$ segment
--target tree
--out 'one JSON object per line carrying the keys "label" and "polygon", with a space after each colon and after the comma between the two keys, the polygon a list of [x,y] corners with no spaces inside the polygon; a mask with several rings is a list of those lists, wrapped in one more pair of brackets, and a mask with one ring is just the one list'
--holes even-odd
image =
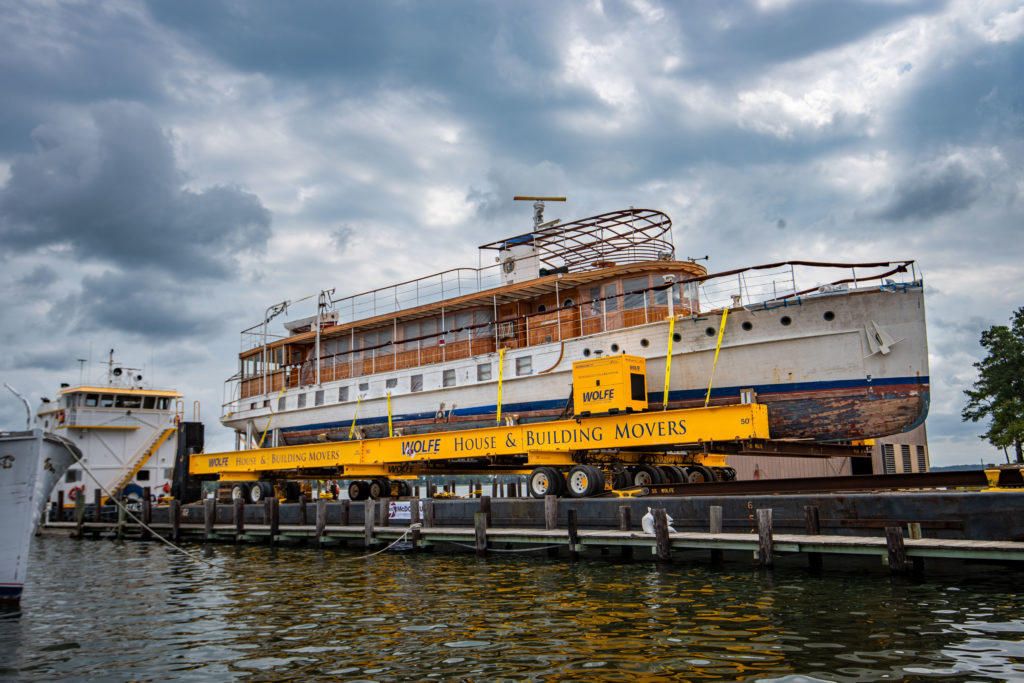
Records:
{"label": "tree", "polygon": [[1017,463],[1024,463],[1022,448],[1024,444],[1024,306],[1015,312],[1010,327],[997,325],[982,333],[980,343],[989,353],[982,361],[974,363],[979,372],[979,378],[970,389],[964,390],[969,400],[962,412],[962,420],[976,422],[986,418],[991,418],[991,424],[987,432],[980,436],[998,448],[1015,447]]}

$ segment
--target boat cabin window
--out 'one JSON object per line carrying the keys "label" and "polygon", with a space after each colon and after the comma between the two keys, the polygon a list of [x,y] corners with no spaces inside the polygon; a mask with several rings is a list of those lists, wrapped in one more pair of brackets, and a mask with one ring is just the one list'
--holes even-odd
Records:
{"label": "boat cabin window", "polygon": [[339,402],[347,402],[349,399],[349,386],[344,386],[339,388],[338,397]]}
{"label": "boat cabin window", "polygon": [[143,469],[138,472],[135,477],[137,481],[150,481],[150,471]]}
{"label": "boat cabin window", "polygon": [[573,299],[572,298],[568,298],[563,301],[562,306],[564,308],[572,308],[575,304]]}
{"label": "boat cabin window", "polygon": [[548,307],[544,304],[538,304],[536,308],[536,312],[539,313],[546,312],[547,308]]}
{"label": "boat cabin window", "polygon": [[114,396],[112,395],[105,394],[100,397],[99,407],[108,408],[112,408],[114,405]]}
{"label": "boat cabin window", "polygon": [[397,378],[388,378],[385,385],[387,389],[392,389],[397,387]]}
{"label": "boat cabin window", "polygon": [[477,381],[487,381],[491,380],[492,374],[492,369],[490,363],[486,363],[477,365]]}
{"label": "boat cabin window", "polygon": [[278,400],[278,411],[282,411],[286,409],[286,398],[285,396],[281,396]]}
{"label": "boat cabin window", "polygon": [[168,410],[170,407],[170,398],[166,397],[157,397],[157,410]]}
{"label": "boat cabin window", "polygon": [[423,374],[418,374],[416,375],[412,375],[410,379],[410,392],[419,392],[423,391]]}
{"label": "boat cabin window", "polygon": [[142,397],[130,395],[117,395],[115,402],[115,407],[122,408],[142,408]]}
{"label": "boat cabin window", "polygon": [[369,389],[369,384],[368,382],[366,383],[361,383],[358,385],[360,394],[364,394],[367,393]]}
{"label": "boat cabin window", "polygon": [[412,340],[403,344],[402,350],[407,351],[413,351],[420,347],[437,346],[437,335],[439,328],[440,319],[432,318],[414,322],[406,323],[403,327],[403,339]]}
{"label": "boat cabin window", "polygon": [[624,309],[635,309],[644,307],[644,300],[645,292],[635,290],[645,290],[649,285],[649,280],[647,276],[642,277],[623,279],[624,303]]}
{"label": "boat cabin window", "polygon": [[321,406],[324,402],[324,390],[316,390],[315,395],[314,404],[317,406]]}
{"label": "boat cabin window", "polygon": [[156,397],[151,396],[147,396],[143,398],[143,409],[153,409],[155,405],[156,401]]}
{"label": "boat cabin window", "polygon": [[456,385],[456,375],[454,369],[445,369],[443,372],[442,387],[452,387]]}
{"label": "boat cabin window", "polygon": [[306,393],[300,393],[297,397],[297,408],[304,408],[306,405]]}
{"label": "boat cabin window", "polygon": [[524,356],[516,359],[516,376],[523,376],[532,374],[532,356]]}
{"label": "boat cabin window", "polygon": [[619,309],[618,287],[616,283],[605,285],[604,290],[605,301],[604,302],[605,310],[609,312],[616,311]]}
{"label": "boat cabin window", "polygon": [[65,483],[72,483],[77,482],[82,480],[82,470],[73,468],[67,470],[64,479]]}
{"label": "boat cabin window", "polygon": [[75,394],[71,394],[66,396],[65,397],[65,407],[76,407],[78,404],[79,395]]}

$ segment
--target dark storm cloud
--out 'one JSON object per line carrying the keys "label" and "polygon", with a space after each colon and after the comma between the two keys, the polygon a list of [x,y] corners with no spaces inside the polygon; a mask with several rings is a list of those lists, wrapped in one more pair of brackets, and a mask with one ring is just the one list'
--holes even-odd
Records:
{"label": "dark storm cloud", "polygon": [[27,293],[36,292],[45,290],[59,278],[59,273],[49,265],[44,264],[36,267],[16,280],[15,284],[21,288]]}
{"label": "dark storm cloud", "polygon": [[76,359],[74,354],[65,349],[37,349],[16,353],[7,359],[6,368],[24,370],[30,369],[45,370],[72,370],[76,364]]}
{"label": "dark storm cloud", "polygon": [[947,214],[967,209],[978,199],[983,183],[983,178],[977,174],[969,171],[959,162],[953,162],[939,169],[927,169],[905,180],[895,190],[891,199],[887,205],[874,214],[875,218],[891,222],[901,222],[911,220],[928,220]]}
{"label": "dark storm cloud", "polygon": [[10,171],[10,180],[0,191],[0,237],[8,248],[25,251],[52,245],[69,245],[76,256],[131,268],[145,266],[186,277],[225,278],[233,274],[239,253],[261,251],[270,235],[270,214],[255,195],[231,186],[218,186],[199,192],[184,188],[184,176],[176,167],[171,142],[146,108],[136,104],[113,102],[91,107],[91,123],[78,126],[42,125],[33,132],[38,152],[16,157]]}
{"label": "dark storm cloud", "polygon": [[171,277],[164,277],[147,270],[133,270],[125,272],[108,271],[96,276],[87,276],[82,279],[81,290],[67,297],[55,305],[50,315],[67,317],[71,325],[84,331],[97,331],[112,330],[164,342],[172,339],[193,338],[209,338],[223,332],[219,316],[196,311],[197,293]]}
{"label": "dark storm cloud", "polygon": [[51,114],[54,105],[85,104],[106,99],[149,100],[159,97],[161,72],[168,61],[164,44],[148,32],[141,13],[110,3],[42,3],[32,0],[3,2],[0,12],[0,31],[3,47],[0,51],[0,92],[4,93],[3,114],[0,118],[0,149],[27,152],[33,147],[26,133]]}

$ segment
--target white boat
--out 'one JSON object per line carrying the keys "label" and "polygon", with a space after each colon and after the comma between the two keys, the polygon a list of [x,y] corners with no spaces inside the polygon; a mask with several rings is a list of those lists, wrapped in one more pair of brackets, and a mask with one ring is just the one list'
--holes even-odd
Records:
{"label": "white boat", "polygon": [[492,265],[450,271],[338,299],[325,289],[313,315],[285,323],[281,335],[271,330],[271,321],[292,307],[288,301],[269,307],[262,321],[243,331],[239,371],[227,381],[221,422],[236,432],[236,449],[386,435],[389,427],[403,434],[494,425],[500,412],[502,421],[536,422],[571,414],[571,362],[601,355],[628,353],[646,358],[648,400],[653,408],[665,405],[666,358],[672,355],[666,405],[671,408],[756,401],[768,405],[771,436],[780,439],[842,442],[905,432],[925,420],[929,395],[928,357],[922,284],[911,261],[850,264],[788,261],[710,275],[697,259],[676,260],[669,216],[657,211],[631,208],[564,224],[543,221],[543,202],[536,203],[533,231],[480,246]]}
{"label": "white boat", "polygon": [[77,445],[83,454],[82,461],[70,467],[51,493],[54,500],[62,493],[65,505],[70,505],[80,496],[85,496],[88,503],[94,502],[94,491],[99,489],[104,502],[111,495],[122,497],[129,501],[139,501],[148,487],[152,499],[157,500],[170,494],[178,437],[177,427],[184,418],[183,395],[172,389],[153,388],[144,385],[140,370],[116,364],[111,350],[104,379],[75,386],[63,384],[54,401],[44,401],[36,415],[44,428],[61,434]]}
{"label": "white boat", "polygon": [[25,580],[30,542],[36,525],[42,521],[49,491],[72,463],[81,456],[80,451],[66,439],[38,428],[31,428],[24,431],[0,431],[0,604],[8,606],[19,602]]}

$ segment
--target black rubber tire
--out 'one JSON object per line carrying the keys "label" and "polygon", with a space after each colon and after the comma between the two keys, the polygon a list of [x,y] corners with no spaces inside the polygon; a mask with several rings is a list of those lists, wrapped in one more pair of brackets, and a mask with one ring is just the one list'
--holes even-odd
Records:
{"label": "black rubber tire", "polygon": [[299,482],[289,481],[285,483],[285,497],[288,502],[297,502],[302,492]]}
{"label": "black rubber tire", "polygon": [[631,476],[632,483],[636,486],[648,486],[666,483],[664,475],[659,468],[649,465],[638,465],[633,468]]}
{"label": "black rubber tire", "polygon": [[723,481],[736,481],[737,475],[735,469],[731,467],[724,467],[720,468],[716,468],[720,476]]}
{"label": "black rubber tire", "polygon": [[605,476],[603,471],[599,467],[592,465],[587,465],[592,472],[592,476],[593,486],[591,491],[588,495],[593,496],[602,494],[605,489]]}
{"label": "black rubber tire", "polygon": [[566,477],[567,489],[570,496],[576,498],[583,498],[592,495],[594,488],[595,479],[593,470],[590,466],[584,465],[574,465],[569,471]]}
{"label": "black rubber tire", "polygon": [[397,484],[398,488],[398,497],[406,497],[411,496],[412,492],[412,488],[408,481],[404,480],[398,480]]}
{"label": "black rubber tire", "polygon": [[559,472],[551,467],[544,466],[535,468],[528,477],[527,485],[529,492],[532,497],[541,499],[548,495],[560,496],[565,487],[565,480]]}
{"label": "black rubber tire", "polygon": [[250,485],[248,493],[248,500],[252,503],[261,503],[268,498],[273,497],[274,493],[273,489],[273,485],[267,482],[255,482]]}
{"label": "black rubber tire", "polygon": [[231,486],[231,500],[233,501],[240,498],[244,501],[247,500],[248,494],[248,487],[243,483],[237,483]]}
{"label": "black rubber tire", "polygon": [[350,500],[357,501],[361,501],[366,500],[369,496],[369,483],[365,481],[351,481],[348,488],[348,493]]}
{"label": "black rubber tire", "polygon": [[369,482],[369,496],[376,500],[382,498],[390,497],[391,487],[389,480],[383,479],[374,479]]}
{"label": "black rubber tire", "polygon": [[716,480],[714,473],[710,468],[702,465],[692,465],[686,468],[688,483],[708,483]]}
{"label": "black rubber tire", "polygon": [[624,469],[613,472],[613,486],[614,490],[620,490],[630,488],[632,484],[629,472]]}
{"label": "black rubber tire", "polygon": [[685,483],[676,470],[674,466],[668,465],[663,465],[658,467],[659,469],[665,477],[667,483],[675,484],[676,483]]}

